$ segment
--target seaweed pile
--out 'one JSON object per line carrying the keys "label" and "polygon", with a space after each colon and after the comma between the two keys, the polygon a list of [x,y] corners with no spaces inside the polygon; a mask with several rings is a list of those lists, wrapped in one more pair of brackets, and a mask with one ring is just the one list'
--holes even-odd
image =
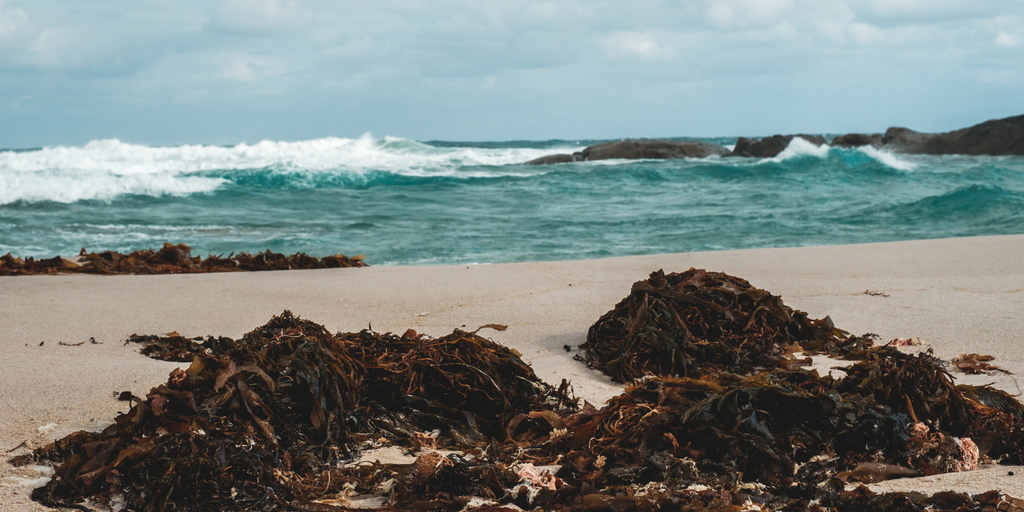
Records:
{"label": "seaweed pile", "polygon": [[[36,451],[34,457],[61,462],[51,483],[34,491],[33,498],[50,506],[69,506],[88,496],[109,504],[112,495],[123,495],[127,510],[269,510],[292,507],[316,509],[314,501],[358,486],[359,478],[338,469],[340,462],[352,457],[359,448],[383,443],[416,447],[428,439],[432,445],[468,447],[504,439],[506,425],[518,421],[522,435],[529,435],[531,419],[552,411],[575,410],[575,401],[539,380],[517,354],[474,333],[460,331],[435,339],[408,332],[402,336],[369,332],[332,335],[321,326],[286,312],[237,341],[226,337],[191,340],[178,336],[134,336],[128,340],[144,344],[146,353],[168,360],[192,360],[188,370],[174,369],[166,383],[152,389],[144,398],[123,392],[119,399],[131,402],[131,408],[100,433],[78,432]],[[459,485],[471,485],[472,479],[461,475]],[[412,494],[416,488],[396,490]]]}
{"label": "seaweed pile", "polygon": [[192,248],[186,245],[165,243],[161,249],[156,251],[150,249],[134,251],[128,254],[109,251],[89,253],[83,248],[75,260],[59,257],[41,259],[13,257],[10,253],[0,257],[0,276],[72,274],[76,273],[110,275],[137,274],[172,274],[307,269],[364,267],[363,256],[348,257],[340,254],[317,258],[300,252],[287,256],[267,250],[253,255],[248,253],[232,254],[226,257],[210,255],[205,259],[191,255]]}
{"label": "seaweed pile", "polygon": [[629,295],[603,316],[590,328],[586,343],[580,346],[586,351],[586,362],[620,382],[627,382],[645,375],[699,376],[716,372],[748,373],[760,369],[793,366],[810,361],[796,361],[791,355],[794,349],[808,353],[826,353],[833,357],[850,358],[860,357],[873,341],[866,337],[852,337],[834,326],[830,318],[815,320],[784,305],[780,298],[753,286],[745,280],[730,275],[691,268],[687,272],[666,274],[660,270],[652,273],[649,279],[635,283]]}
{"label": "seaweed pile", "polygon": [[[539,379],[517,353],[471,332],[460,331],[435,339],[410,330],[401,335],[367,332],[330,334],[322,326],[284,313],[239,339],[131,336],[151,357],[192,363],[143,397],[121,394],[132,406],[102,433],[79,432],[12,462],[22,465],[34,458],[58,463],[54,480],[34,492],[33,498],[47,505],[82,507],[85,499],[107,504],[120,495],[127,510],[346,510],[361,496],[382,495],[386,510],[506,510],[533,509],[574,511],[739,510],[1024,510],[1024,503],[995,491],[972,496],[956,492],[875,494],[860,483],[975,469],[980,462],[1024,462],[1024,409],[1014,397],[990,387],[957,386],[941,361],[928,352],[910,355],[890,346],[871,347],[871,337],[856,337],[785,307],[781,300],[733,276],[692,270],[682,274],[654,273],[590,330],[587,359],[614,377],[631,382],[602,408],[576,403],[565,380],[557,389]],[[812,350],[857,360],[840,380],[802,368],[793,353]],[[391,445],[417,455],[414,463],[350,463],[361,450]]]}

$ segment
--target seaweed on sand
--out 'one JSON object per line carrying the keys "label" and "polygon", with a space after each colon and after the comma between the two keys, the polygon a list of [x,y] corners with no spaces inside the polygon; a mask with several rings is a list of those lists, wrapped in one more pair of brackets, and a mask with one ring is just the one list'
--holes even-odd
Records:
{"label": "seaweed on sand", "polygon": [[165,243],[162,248],[156,251],[150,249],[134,251],[128,254],[109,251],[89,253],[83,248],[75,260],[59,257],[40,259],[15,257],[8,253],[0,257],[0,276],[73,274],[77,273],[111,275],[134,274],[171,274],[306,269],[361,267],[367,266],[362,256],[347,257],[341,254],[319,258],[300,253],[287,256],[267,250],[253,255],[248,253],[232,254],[226,257],[212,255],[204,259],[191,255],[192,248],[186,245]]}
{"label": "seaweed on sand", "polygon": [[132,403],[129,411],[116,417],[115,423],[99,433],[79,432],[36,451],[37,457],[61,462],[52,481],[32,495],[45,504],[61,506],[92,496],[104,503],[113,494],[123,494],[128,510],[260,510],[306,506],[332,488],[337,492],[353,478],[338,473],[335,484],[321,486],[320,479],[330,479],[339,462],[352,457],[367,441],[381,439],[411,446],[424,428],[440,429],[439,445],[465,445],[474,439],[482,445],[500,436],[507,421],[520,414],[575,406],[575,402],[539,380],[514,352],[472,333],[458,331],[436,340],[409,333],[404,337],[367,331],[339,336],[331,335],[320,325],[294,317],[288,311],[237,340],[210,337],[202,344],[180,337],[134,337],[149,347],[182,343],[181,349],[163,354],[175,361],[190,353],[193,361],[187,370],[174,369],[167,381],[142,398],[123,392],[121,399]]}
{"label": "seaweed on sand", "polygon": [[824,352],[836,357],[855,357],[871,345],[871,339],[852,337],[834,326],[830,318],[810,319],[806,313],[786,307],[780,298],[753,286],[745,280],[722,273],[690,268],[687,272],[666,274],[660,270],[652,273],[649,279],[635,283],[629,295],[596,322],[590,329],[585,344],[586,362],[620,382],[627,382],[648,374],[659,375],[698,376],[721,371],[748,374],[756,369],[785,368],[802,363],[790,355],[794,349],[812,353]]}
{"label": "seaweed on sand", "polygon": [[[150,356],[193,362],[143,398],[123,394],[133,407],[102,433],[76,433],[36,452],[37,457],[60,462],[54,480],[33,494],[36,499],[52,506],[77,505],[87,497],[104,502],[121,493],[129,510],[341,510],[355,506],[359,495],[379,495],[386,510],[461,510],[472,503],[482,510],[534,509],[574,511],[749,510],[1024,510],[1024,503],[995,491],[978,495],[902,493],[877,494],[855,483],[973,469],[982,460],[1020,463],[1024,458],[1024,410],[1015,398],[988,387],[960,387],[932,353],[904,354],[891,347],[870,348],[870,338],[853,338],[824,320],[812,320],[785,307],[780,299],[733,276],[692,270],[683,274],[654,273],[590,330],[591,363],[631,383],[602,408],[575,404],[566,381],[557,389],[539,380],[518,354],[468,331],[433,339],[410,330],[400,336],[370,332],[329,334],[323,327],[285,313],[240,339],[134,336]],[[838,379],[802,369],[790,355],[799,348],[858,360]],[[364,448],[395,445],[419,456],[404,463],[343,464]]]}

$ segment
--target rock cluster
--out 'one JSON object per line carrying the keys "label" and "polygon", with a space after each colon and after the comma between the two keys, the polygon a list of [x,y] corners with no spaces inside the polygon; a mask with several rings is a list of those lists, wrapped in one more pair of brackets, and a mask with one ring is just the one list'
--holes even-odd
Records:
{"label": "rock cluster", "polygon": [[609,159],[654,159],[705,158],[710,156],[768,158],[778,156],[797,136],[819,146],[828,143],[832,146],[845,148],[871,146],[898,153],[940,155],[952,154],[975,155],[1024,155],[1024,115],[989,121],[970,127],[945,133],[923,133],[900,127],[889,128],[884,134],[876,133],[871,134],[853,133],[838,136],[829,141],[822,136],[802,134],[788,135],[774,135],[760,139],[740,137],[732,151],[720,145],[698,141],[683,141],[648,139],[631,139],[594,145],[575,153],[548,155],[525,163],[529,165],[540,165]]}

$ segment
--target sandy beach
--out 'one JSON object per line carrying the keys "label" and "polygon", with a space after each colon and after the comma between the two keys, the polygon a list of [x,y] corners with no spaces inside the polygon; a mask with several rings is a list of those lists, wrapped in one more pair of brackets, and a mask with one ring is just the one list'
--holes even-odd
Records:
{"label": "sandy beach", "polygon": [[[593,260],[484,265],[398,267],[168,276],[45,276],[0,278],[0,345],[4,370],[0,374],[0,448],[5,452],[0,469],[0,510],[47,510],[27,499],[32,487],[24,483],[40,476],[31,469],[9,467],[6,459],[79,429],[101,429],[128,406],[114,398],[122,390],[141,395],[164,381],[174,365],[139,356],[137,346],[123,344],[129,334],[160,334],[175,331],[187,336],[214,335],[238,337],[286,309],[335,331],[375,330],[401,332],[409,328],[435,336],[492,323],[509,325],[505,332],[484,330],[481,334],[520,351],[542,379],[556,384],[563,378],[571,380],[576,394],[596,405],[619,393],[622,387],[572,359],[590,326],[629,292],[631,284],[655,270],[680,271],[693,267],[730,273],[782,297],[785,303],[816,318],[829,315],[838,327],[857,334],[877,333],[884,342],[897,337],[919,337],[943,360],[970,351],[995,356],[993,363],[1017,375],[1024,374],[1024,259],[1024,235],[837,246],[670,254]],[[892,481],[872,486],[876,490],[964,491],[974,493],[994,489],[1024,497],[1024,468],[989,466],[973,472]],[[959,382],[990,383],[1015,395],[1021,392],[1015,376],[955,376]],[[818,361],[823,372],[835,363]]]}

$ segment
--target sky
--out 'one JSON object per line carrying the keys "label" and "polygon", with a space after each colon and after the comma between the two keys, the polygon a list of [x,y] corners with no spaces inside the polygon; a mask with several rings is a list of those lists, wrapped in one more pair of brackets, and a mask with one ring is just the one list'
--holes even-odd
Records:
{"label": "sky", "polygon": [[152,145],[255,143],[261,140],[295,141],[325,137],[392,136],[421,140],[607,139],[632,137],[757,136],[784,133],[877,132],[896,125],[923,131],[948,131],[991,119],[1024,114],[1024,0],[841,0],[548,1],[402,0],[346,1],[280,0],[0,0],[0,149],[80,144],[106,138]]}

